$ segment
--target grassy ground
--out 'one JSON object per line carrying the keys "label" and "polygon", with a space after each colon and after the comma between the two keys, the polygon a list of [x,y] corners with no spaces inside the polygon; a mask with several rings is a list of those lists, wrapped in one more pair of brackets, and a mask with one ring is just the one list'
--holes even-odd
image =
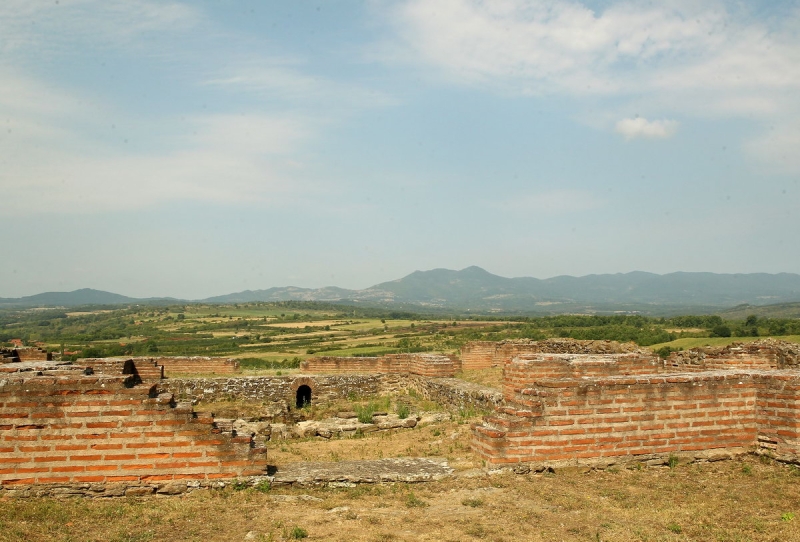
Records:
{"label": "grassy ground", "polygon": [[[590,540],[623,541],[785,541],[800,540],[800,485],[797,470],[751,458],[709,464],[586,473],[566,472],[549,475],[497,475],[461,476],[426,484],[389,484],[340,489],[295,489],[202,491],[181,497],[106,500],[72,499],[6,500],[0,507],[0,541],[79,541],[143,542],[164,540],[217,542],[246,539],[261,540],[299,539],[357,541],[457,541],[468,540],[513,541]],[[370,450],[383,444],[378,436],[354,442]],[[296,501],[276,500],[288,495]],[[407,431],[418,440],[419,432]],[[309,448],[325,448],[327,442]]]}

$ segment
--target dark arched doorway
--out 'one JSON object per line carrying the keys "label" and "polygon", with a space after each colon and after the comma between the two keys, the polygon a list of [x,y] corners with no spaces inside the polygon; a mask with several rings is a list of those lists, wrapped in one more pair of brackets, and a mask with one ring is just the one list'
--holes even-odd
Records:
{"label": "dark arched doorway", "polygon": [[296,394],[296,406],[298,409],[302,408],[311,404],[312,396],[312,392],[311,388],[307,385],[302,385],[298,387]]}

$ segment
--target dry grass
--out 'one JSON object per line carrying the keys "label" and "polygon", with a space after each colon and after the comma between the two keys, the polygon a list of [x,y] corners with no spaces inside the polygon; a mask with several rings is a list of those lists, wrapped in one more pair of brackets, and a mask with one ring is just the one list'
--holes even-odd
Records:
{"label": "dry grass", "polygon": [[[370,433],[360,438],[316,439],[270,442],[269,463],[279,466],[299,461],[330,461],[409,456],[446,456],[456,471],[454,478],[426,484],[365,485],[352,488],[274,488],[270,491],[244,490],[200,491],[181,497],[106,500],[72,499],[5,500],[0,505],[0,541],[97,541],[130,542],[198,540],[204,542],[243,541],[248,532],[256,533],[254,540],[284,540],[298,527],[308,532],[308,540],[401,541],[431,540],[442,541],[482,540],[499,541],[601,540],[638,541],[710,540],[715,541],[800,540],[800,470],[751,457],[744,460],[660,468],[582,473],[567,471],[537,475],[485,474],[469,449],[469,421],[454,415],[449,419],[410,430]],[[308,495],[321,500],[274,501],[273,495]]]}
{"label": "dry grass", "polygon": [[[184,497],[108,500],[7,500],[0,509],[0,541],[70,541],[74,540],[136,542],[167,540],[227,541],[243,540],[248,532],[258,533],[256,540],[282,540],[297,526],[308,532],[310,540],[402,541],[423,540],[450,541],[473,540],[510,541],[591,540],[648,541],[707,540],[717,541],[800,540],[800,520],[791,516],[800,512],[800,479],[792,468],[750,460],[698,465],[680,465],[673,469],[664,468],[546,475],[461,477],[423,485],[390,484],[341,489],[299,489],[277,488],[263,494],[253,489],[196,492]],[[320,501],[274,502],[271,496],[309,494]]]}
{"label": "dry grass", "polygon": [[485,369],[465,370],[459,372],[455,376],[460,379],[477,384],[498,389],[498,390],[502,389],[502,367],[493,367]]}

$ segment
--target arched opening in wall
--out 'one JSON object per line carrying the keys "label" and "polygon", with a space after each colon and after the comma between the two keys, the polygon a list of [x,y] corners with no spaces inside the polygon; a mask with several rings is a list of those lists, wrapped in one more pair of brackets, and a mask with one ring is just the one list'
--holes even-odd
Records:
{"label": "arched opening in wall", "polygon": [[296,408],[300,409],[311,404],[312,396],[312,392],[311,388],[307,385],[302,385],[298,387],[296,394]]}

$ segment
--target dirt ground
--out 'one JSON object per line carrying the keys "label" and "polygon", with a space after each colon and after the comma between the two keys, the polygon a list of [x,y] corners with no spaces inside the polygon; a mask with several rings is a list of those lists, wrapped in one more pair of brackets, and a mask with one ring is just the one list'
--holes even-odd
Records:
{"label": "dirt ground", "polygon": [[360,438],[321,439],[270,442],[269,462],[278,467],[299,461],[332,461],[388,457],[427,456],[447,457],[456,471],[454,477],[431,483],[362,485],[349,488],[292,488],[288,487],[205,490],[182,496],[95,500],[82,498],[61,500],[50,499],[6,500],[0,503],[0,541],[110,541],[115,542],[178,541],[226,542],[243,540],[440,541],[484,540],[497,541],[605,540],[634,541],[711,540],[715,541],[800,540],[800,469],[750,457],[735,461],[653,468],[523,475],[486,473],[468,449],[469,420],[441,413],[446,419],[412,429],[369,433]]}

